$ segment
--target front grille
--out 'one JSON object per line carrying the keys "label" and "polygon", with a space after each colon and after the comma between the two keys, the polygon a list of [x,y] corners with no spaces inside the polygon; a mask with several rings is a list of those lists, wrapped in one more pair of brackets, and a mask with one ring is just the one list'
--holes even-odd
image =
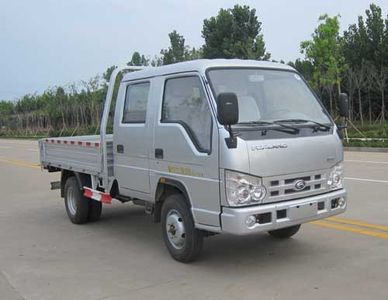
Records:
{"label": "front grille", "polygon": [[288,179],[284,180],[284,183],[287,184],[291,184],[298,180],[301,180],[308,181],[312,178],[309,176],[305,176],[303,177],[298,177],[290,179]]}
{"label": "front grille", "polygon": [[[266,203],[284,201],[303,197],[322,193],[326,191],[328,187],[327,186],[326,180],[328,172],[327,170],[322,170],[320,171],[303,173],[272,177],[267,178],[263,178],[264,182],[268,190],[268,194],[264,202]],[[299,181],[303,181],[305,185],[301,187],[300,185],[296,186],[297,182],[301,183]]]}
{"label": "front grille", "polygon": [[298,192],[309,191],[311,189],[310,186],[306,186],[304,189],[300,190],[291,189],[287,189],[285,190],[285,194],[298,193]]}

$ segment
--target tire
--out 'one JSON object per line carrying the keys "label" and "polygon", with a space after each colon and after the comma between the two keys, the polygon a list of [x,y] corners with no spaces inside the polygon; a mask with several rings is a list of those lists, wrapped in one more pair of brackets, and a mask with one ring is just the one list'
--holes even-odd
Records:
{"label": "tire", "polygon": [[89,207],[88,220],[89,222],[93,222],[98,221],[101,215],[102,211],[102,203],[98,201],[92,199],[88,199],[89,203]]}
{"label": "tire", "polygon": [[302,225],[296,225],[292,226],[284,228],[271,231],[268,232],[271,236],[277,238],[282,239],[286,239],[291,237],[296,234],[299,230],[301,226]]}
{"label": "tire", "polygon": [[195,260],[199,255],[202,249],[204,233],[194,227],[194,221],[189,207],[182,194],[172,194],[167,197],[164,202],[162,207],[161,214],[162,231],[164,242],[171,256],[177,261],[187,263]]}
{"label": "tire", "polygon": [[75,177],[69,177],[66,182],[64,191],[65,205],[68,217],[72,223],[77,224],[82,224],[88,222],[89,208],[89,199],[85,198],[83,195],[79,185]]}

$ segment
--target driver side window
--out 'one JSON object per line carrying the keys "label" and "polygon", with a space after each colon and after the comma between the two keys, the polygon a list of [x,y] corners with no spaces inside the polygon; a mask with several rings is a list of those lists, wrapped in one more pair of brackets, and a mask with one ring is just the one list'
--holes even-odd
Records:
{"label": "driver side window", "polygon": [[198,151],[210,153],[212,123],[211,114],[200,80],[197,76],[186,76],[184,77],[168,79],[165,84],[164,99],[163,98],[162,118],[161,122],[168,123],[178,123],[184,127]]}

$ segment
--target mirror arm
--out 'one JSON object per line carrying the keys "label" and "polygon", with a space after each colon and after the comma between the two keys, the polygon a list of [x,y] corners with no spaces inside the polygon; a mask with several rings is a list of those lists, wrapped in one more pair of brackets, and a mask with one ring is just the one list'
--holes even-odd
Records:
{"label": "mirror arm", "polygon": [[338,131],[337,131],[340,138],[342,141],[344,138],[344,131],[345,129],[345,133],[347,136],[346,131],[346,130],[348,126],[347,122],[347,118],[345,116],[344,121],[344,123],[339,125],[337,125],[337,127]]}
{"label": "mirror arm", "polygon": [[226,124],[226,129],[227,129],[229,133],[229,137],[225,139],[226,144],[229,149],[233,149],[237,148],[237,139],[234,134],[232,128],[230,124],[228,124],[227,126]]}
{"label": "mirror arm", "polygon": [[342,124],[344,125],[337,125],[338,130],[343,131],[341,130],[347,129],[348,125],[347,127],[347,124]]}
{"label": "mirror arm", "polygon": [[341,131],[345,129],[347,129],[348,125],[347,122],[347,118],[345,117],[343,121],[344,121],[344,123],[340,125],[337,125],[338,130],[342,130]]}

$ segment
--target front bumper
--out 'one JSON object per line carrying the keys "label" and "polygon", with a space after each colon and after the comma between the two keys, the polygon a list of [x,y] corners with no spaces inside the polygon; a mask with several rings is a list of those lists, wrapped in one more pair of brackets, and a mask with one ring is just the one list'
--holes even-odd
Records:
{"label": "front bumper", "polygon": [[[222,232],[240,235],[244,235],[264,231],[269,231],[291,226],[319,219],[325,218],[342,213],[346,210],[347,203],[346,200],[346,191],[342,189],[335,191],[301,199],[263,205],[239,208],[223,207],[221,217]],[[335,207],[335,203],[338,204],[341,197],[345,200],[344,205]],[[256,221],[252,224],[246,221],[252,216],[256,217]]]}

